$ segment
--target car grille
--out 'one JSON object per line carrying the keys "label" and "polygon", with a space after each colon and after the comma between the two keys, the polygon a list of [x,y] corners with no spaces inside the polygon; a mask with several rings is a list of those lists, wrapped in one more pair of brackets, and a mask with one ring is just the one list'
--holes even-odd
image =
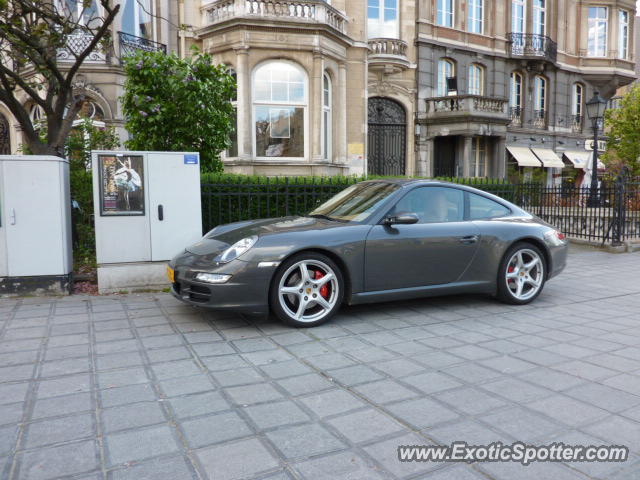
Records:
{"label": "car grille", "polygon": [[210,300],[211,292],[209,288],[207,287],[196,285],[191,285],[189,288],[189,296],[190,300],[195,302],[202,303],[206,303]]}

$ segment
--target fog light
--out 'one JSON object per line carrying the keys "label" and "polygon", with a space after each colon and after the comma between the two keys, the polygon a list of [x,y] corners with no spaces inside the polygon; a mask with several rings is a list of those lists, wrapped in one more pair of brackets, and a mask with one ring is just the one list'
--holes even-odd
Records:
{"label": "fog light", "polygon": [[200,272],[195,275],[195,280],[208,283],[219,284],[227,282],[231,277],[231,275],[220,274],[208,273]]}

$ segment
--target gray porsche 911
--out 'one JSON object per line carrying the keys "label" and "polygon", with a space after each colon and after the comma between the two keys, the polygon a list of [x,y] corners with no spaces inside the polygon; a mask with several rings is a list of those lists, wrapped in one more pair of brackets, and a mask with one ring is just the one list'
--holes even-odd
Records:
{"label": "gray porsche 911", "polygon": [[512,304],[526,304],[538,297],[547,280],[565,268],[568,246],[563,234],[543,221],[503,199],[467,186],[435,181],[401,179],[366,181],[350,186],[305,216],[239,222],[216,227],[169,262],[168,270],[174,296],[192,305],[250,313],[273,313],[283,321],[298,328],[316,326],[330,319],[343,303],[356,304],[460,293],[486,293]]}

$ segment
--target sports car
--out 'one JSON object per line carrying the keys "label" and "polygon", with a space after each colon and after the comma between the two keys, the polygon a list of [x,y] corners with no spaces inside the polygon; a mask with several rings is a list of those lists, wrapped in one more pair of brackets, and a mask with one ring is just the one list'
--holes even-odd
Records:
{"label": "sports car", "polygon": [[360,182],[345,189],[306,215],[237,222],[216,227],[171,260],[168,266],[172,295],[192,305],[252,314],[274,314],[285,323],[298,327],[312,327],[327,321],[345,304],[357,304],[453,294],[488,294],[510,304],[527,304],[540,295],[547,281],[565,269],[568,246],[564,235],[549,224],[497,196],[463,185],[428,180],[387,179]]}

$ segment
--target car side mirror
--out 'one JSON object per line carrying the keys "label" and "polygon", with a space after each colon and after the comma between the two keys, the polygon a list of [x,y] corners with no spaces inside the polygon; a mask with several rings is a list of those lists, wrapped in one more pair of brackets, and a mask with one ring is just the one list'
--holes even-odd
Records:
{"label": "car side mirror", "polygon": [[386,217],[383,221],[383,224],[388,226],[392,225],[401,224],[414,224],[419,221],[419,217],[414,213],[399,213],[401,214]]}

